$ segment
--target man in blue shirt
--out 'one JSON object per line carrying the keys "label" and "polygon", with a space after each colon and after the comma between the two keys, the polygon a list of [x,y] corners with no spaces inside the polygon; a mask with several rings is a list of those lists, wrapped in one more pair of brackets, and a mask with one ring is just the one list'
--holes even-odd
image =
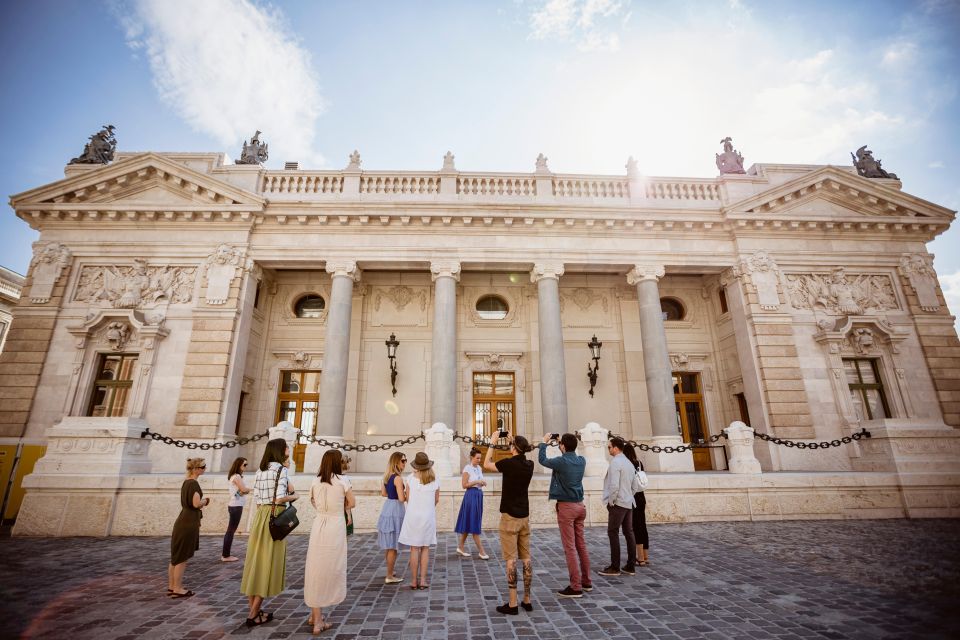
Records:
{"label": "man in blue shirt", "polygon": [[549,492],[549,500],[556,500],[557,520],[569,575],[569,585],[557,594],[562,597],[581,598],[584,591],[591,591],[590,564],[584,536],[584,524],[586,516],[586,509],[583,503],[584,493],[582,482],[586,464],[585,458],[574,453],[579,442],[574,434],[566,433],[560,439],[559,448],[562,455],[551,459],[546,456],[546,450],[552,434],[547,434],[539,447],[538,460],[541,465],[552,470],[552,474]]}

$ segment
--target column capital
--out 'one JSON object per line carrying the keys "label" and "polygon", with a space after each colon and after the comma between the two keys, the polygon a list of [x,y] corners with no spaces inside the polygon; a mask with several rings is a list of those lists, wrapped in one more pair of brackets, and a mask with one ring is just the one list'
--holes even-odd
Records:
{"label": "column capital", "polygon": [[637,264],[626,274],[628,284],[633,285],[645,280],[653,280],[657,281],[665,275],[665,267],[660,264]]}
{"label": "column capital", "polygon": [[530,278],[532,283],[538,283],[541,279],[550,278],[558,280],[564,273],[564,264],[559,261],[544,261],[535,263],[530,273]]}
{"label": "column capital", "polygon": [[326,264],[326,270],[332,277],[343,276],[351,278],[357,283],[360,279],[360,271],[355,261],[351,260],[328,260]]}
{"label": "column capital", "polygon": [[432,281],[436,281],[440,277],[450,277],[459,282],[460,278],[461,266],[460,262],[455,260],[434,260],[430,265]]}

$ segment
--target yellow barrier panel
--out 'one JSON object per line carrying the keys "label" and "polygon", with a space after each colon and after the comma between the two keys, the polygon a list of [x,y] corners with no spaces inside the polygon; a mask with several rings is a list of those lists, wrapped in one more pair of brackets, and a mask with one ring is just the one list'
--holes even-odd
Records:
{"label": "yellow barrier panel", "polygon": [[[11,520],[15,518],[23,501],[24,493],[22,486],[22,481],[25,476],[31,473],[37,461],[44,455],[46,447],[41,445],[24,445],[21,452],[21,456],[16,468],[13,486],[10,493],[6,508],[3,515],[3,520]],[[15,450],[16,446],[10,445]]]}

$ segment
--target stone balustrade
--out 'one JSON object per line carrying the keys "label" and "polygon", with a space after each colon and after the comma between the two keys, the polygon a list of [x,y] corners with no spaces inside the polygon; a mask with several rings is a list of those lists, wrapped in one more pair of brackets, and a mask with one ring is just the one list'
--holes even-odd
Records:
{"label": "stone balustrade", "polygon": [[401,197],[405,199],[494,200],[555,201],[560,200],[566,202],[589,201],[591,205],[623,206],[645,200],[663,202],[683,202],[690,206],[717,206],[721,199],[718,179],[644,177],[633,180],[625,176],[604,176],[569,174],[517,174],[446,171],[426,172],[400,172],[271,170],[264,172],[260,190],[263,195],[278,199],[313,200],[382,197]]}

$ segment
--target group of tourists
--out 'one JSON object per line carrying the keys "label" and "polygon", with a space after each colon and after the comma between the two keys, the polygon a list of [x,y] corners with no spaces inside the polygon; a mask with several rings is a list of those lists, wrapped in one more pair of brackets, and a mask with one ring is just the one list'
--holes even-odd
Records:
{"label": "group of tourists", "polygon": [[[460,480],[465,493],[455,527],[458,538],[456,553],[464,558],[472,555],[465,547],[468,536],[472,536],[480,559],[489,560],[481,539],[483,507],[484,470],[502,474],[499,532],[500,550],[506,565],[507,601],[495,610],[504,615],[518,615],[520,610],[533,611],[531,596],[533,569],[530,547],[529,490],[535,464],[525,456],[533,449],[527,439],[518,435],[509,441],[509,456],[494,462],[494,448],[472,449]],[[284,439],[269,440],[250,489],[242,479],[248,460],[237,457],[227,475],[230,492],[228,528],[223,541],[221,562],[239,561],[230,551],[247,495],[252,493],[256,508],[249,534],[240,589],[249,600],[245,626],[254,627],[270,622],[275,616],[262,608],[264,599],[280,594],[285,584],[286,540],[271,535],[271,520],[298,497],[289,475],[290,449]],[[395,568],[401,546],[409,548],[410,590],[429,590],[430,547],[437,544],[436,508],[440,497],[440,486],[427,453],[419,452],[410,463],[411,473],[405,476],[408,460],[403,452],[394,452],[389,459],[379,493],[386,499],[377,522],[378,547],[385,553],[386,585],[402,583]],[[308,494],[315,511],[305,563],[304,602],[312,611],[307,621],[315,636],[332,626],[322,611],[346,599],[347,536],[352,530],[351,511],[356,503],[347,473],[349,460],[338,450],[327,450]],[[539,445],[538,462],[552,471],[549,498],[556,501],[557,520],[570,582],[557,596],[579,598],[593,589],[589,557],[584,537],[585,510],[583,482],[587,461],[576,453],[578,437],[568,434],[547,434]],[[607,443],[611,459],[601,496],[609,515],[610,564],[598,573],[604,576],[635,575],[637,566],[647,565],[649,544],[644,513],[643,468],[632,446],[616,436]],[[181,510],[173,529],[167,596],[175,600],[195,595],[182,585],[186,563],[198,548],[202,509],[210,504],[197,481],[207,468],[203,458],[190,458],[186,462],[187,477],[181,488]],[[546,447],[557,440],[561,455],[549,458]],[[620,531],[627,544],[626,562],[621,564]],[[523,595],[520,599],[517,588],[522,575]]]}

